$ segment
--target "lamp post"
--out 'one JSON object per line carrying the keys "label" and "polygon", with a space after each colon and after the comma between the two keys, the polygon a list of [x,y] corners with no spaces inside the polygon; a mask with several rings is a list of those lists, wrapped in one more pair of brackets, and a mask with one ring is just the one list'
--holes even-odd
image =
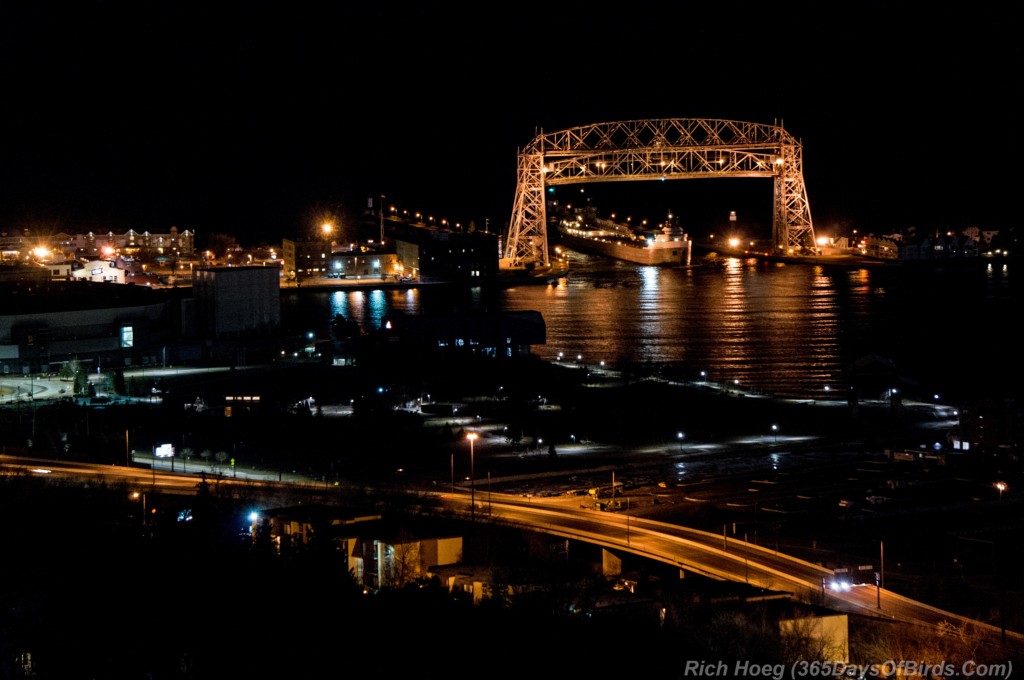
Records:
{"label": "lamp post", "polygon": [[773,432],[774,441],[777,445],[777,439],[778,425],[774,423],[771,427]]}
{"label": "lamp post", "polygon": [[146,514],[146,496],[145,492],[140,492],[136,491],[131,493],[130,498],[133,500],[141,500],[142,514],[142,522],[144,527],[148,521]]}
{"label": "lamp post", "polygon": [[998,491],[999,496],[998,497],[999,501],[1001,502],[1003,492],[1008,488],[1005,482],[999,481],[995,485]]}
{"label": "lamp post", "polygon": [[881,610],[881,597],[880,593],[882,588],[884,585],[884,541],[880,541],[880,556],[879,570],[876,574],[876,607]]}
{"label": "lamp post", "polygon": [[680,431],[681,432],[677,432],[677,438],[679,446],[679,452],[682,453],[683,451],[683,444],[684,434]]}
{"label": "lamp post", "polygon": [[36,414],[34,394],[34,374],[30,374],[30,383],[29,398],[31,403],[32,419],[31,438],[35,440],[36,424]]}
{"label": "lamp post", "polygon": [[475,522],[475,468],[474,443],[478,436],[477,433],[472,432],[467,434],[467,438],[470,443],[471,465],[470,479],[471,483],[471,521]]}

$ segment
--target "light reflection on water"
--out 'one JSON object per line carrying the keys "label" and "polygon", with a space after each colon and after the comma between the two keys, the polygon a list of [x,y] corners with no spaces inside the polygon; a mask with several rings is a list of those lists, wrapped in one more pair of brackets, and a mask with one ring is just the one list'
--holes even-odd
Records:
{"label": "light reflection on water", "polygon": [[330,319],[340,316],[357,323],[365,330],[380,328],[383,319],[392,309],[412,314],[420,312],[420,289],[411,288],[403,290],[370,290],[336,291],[329,294],[328,305]]}
{"label": "light reflection on water", "polygon": [[1001,374],[1012,374],[1020,359],[999,318],[1017,309],[1008,269],[978,267],[966,272],[904,271],[787,265],[732,258],[715,267],[671,268],[645,267],[571,253],[571,275],[551,285],[529,285],[503,289],[431,288],[323,293],[330,319],[339,314],[368,330],[376,329],[390,309],[412,314],[460,309],[537,310],[545,317],[548,343],[532,348],[539,357],[553,361],[560,351],[591,365],[676,364],[695,377],[706,370],[708,380],[739,385],[742,389],[791,397],[822,398],[842,387],[846,370],[858,359],[871,354],[892,360],[909,379],[949,390],[978,385],[978,372],[961,364],[966,352],[984,352],[986,360],[1011,362]]}
{"label": "light reflection on water", "polygon": [[838,378],[843,359],[837,286],[834,276],[813,268],[762,264],[752,260],[727,259],[721,268],[674,268],[635,267],[579,256],[569,277],[554,288],[509,290],[503,303],[509,309],[537,309],[544,315],[548,329],[548,345],[534,349],[542,358],[553,359],[560,350],[569,356],[582,354],[586,363],[608,362],[613,365],[625,362],[683,364],[696,375],[703,369],[711,381],[732,383],[744,389],[810,397]]}

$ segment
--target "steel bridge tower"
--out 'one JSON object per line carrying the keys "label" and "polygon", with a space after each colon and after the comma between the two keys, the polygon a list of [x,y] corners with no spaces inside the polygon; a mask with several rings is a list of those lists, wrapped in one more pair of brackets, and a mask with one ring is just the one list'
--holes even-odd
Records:
{"label": "steel bridge tower", "polygon": [[541,133],[519,152],[515,202],[502,264],[510,268],[533,266],[549,267],[545,189],[549,186],[606,182],[727,177],[770,177],[774,180],[773,246],[777,255],[817,252],[802,168],[802,144],[786,132],[783,126],[713,119],[662,119],[600,123],[549,133]]}

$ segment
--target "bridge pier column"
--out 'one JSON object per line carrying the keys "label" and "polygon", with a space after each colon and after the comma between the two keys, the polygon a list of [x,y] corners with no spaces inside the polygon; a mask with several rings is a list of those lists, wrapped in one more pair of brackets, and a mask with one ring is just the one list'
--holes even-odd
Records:
{"label": "bridge pier column", "polygon": [[606,577],[614,577],[621,576],[622,572],[622,565],[623,561],[621,556],[606,548],[602,548],[602,574]]}

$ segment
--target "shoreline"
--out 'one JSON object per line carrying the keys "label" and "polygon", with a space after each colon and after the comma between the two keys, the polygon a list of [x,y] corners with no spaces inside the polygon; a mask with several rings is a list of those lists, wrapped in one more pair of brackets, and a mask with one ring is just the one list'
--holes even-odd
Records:
{"label": "shoreline", "polygon": [[396,281],[385,278],[341,279],[314,279],[298,282],[281,282],[281,292],[289,291],[298,292],[304,290],[314,290],[318,291],[344,289],[394,289],[401,290],[425,287],[486,287],[490,286],[511,287],[522,285],[547,285],[558,279],[568,276],[570,272],[568,267],[539,274],[511,272],[484,279],[474,280],[406,281]]}

